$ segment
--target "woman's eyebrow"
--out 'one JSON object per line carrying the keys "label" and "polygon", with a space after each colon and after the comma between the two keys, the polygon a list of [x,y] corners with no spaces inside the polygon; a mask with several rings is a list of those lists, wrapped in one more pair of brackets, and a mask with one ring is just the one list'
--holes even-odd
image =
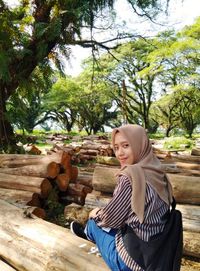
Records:
{"label": "woman's eyebrow", "polygon": [[116,146],[120,144],[129,144],[128,141],[124,141],[120,142],[113,145]]}

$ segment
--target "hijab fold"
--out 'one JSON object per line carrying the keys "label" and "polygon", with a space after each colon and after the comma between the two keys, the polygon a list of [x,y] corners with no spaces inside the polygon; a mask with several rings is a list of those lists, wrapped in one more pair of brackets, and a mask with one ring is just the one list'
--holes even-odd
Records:
{"label": "hijab fold", "polygon": [[154,155],[151,144],[147,136],[145,129],[138,125],[134,125],[128,124],[112,130],[112,144],[114,147],[114,141],[116,133],[121,133],[127,140],[130,145],[133,152],[134,158],[134,163],[131,165],[126,165],[121,168],[118,175],[124,175],[130,178],[132,182],[132,190],[131,205],[132,209],[139,219],[140,223],[142,223],[144,219],[146,187],[146,182],[148,182],[155,190],[161,199],[169,205],[172,201],[172,188],[170,183],[166,175],[161,168],[161,164],[158,158]]}

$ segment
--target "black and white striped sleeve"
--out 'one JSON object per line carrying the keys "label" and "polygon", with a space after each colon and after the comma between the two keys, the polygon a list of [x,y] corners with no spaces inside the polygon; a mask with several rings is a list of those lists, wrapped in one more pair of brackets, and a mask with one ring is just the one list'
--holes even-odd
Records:
{"label": "black and white striped sleeve", "polygon": [[115,229],[122,227],[127,219],[130,212],[131,206],[131,198],[132,190],[130,181],[128,177],[121,175],[123,176],[120,176],[116,187],[114,191],[113,196],[111,200],[105,207],[100,210],[95,218],[95,220],[99,226],[104,227],[116,228]]}

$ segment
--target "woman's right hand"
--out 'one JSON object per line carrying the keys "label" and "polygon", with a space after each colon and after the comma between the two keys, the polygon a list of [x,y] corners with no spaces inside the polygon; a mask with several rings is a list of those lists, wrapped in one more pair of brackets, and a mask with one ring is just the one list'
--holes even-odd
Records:
{"label": "woman's right hand", "polygon": [[94,218],[97,214],[97,212],[101,209],[97,207],[98,208],[93,209],[89,214],[89,218]]}

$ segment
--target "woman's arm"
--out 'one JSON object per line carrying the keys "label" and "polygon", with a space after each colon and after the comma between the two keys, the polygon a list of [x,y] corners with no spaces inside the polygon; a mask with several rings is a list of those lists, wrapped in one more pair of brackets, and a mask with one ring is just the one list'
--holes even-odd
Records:
{"label": "woman's arm", "polygon": [[100,209],[94,209],[91,214],[91,217],[94,218],[98,225],[102,227],[119,228],[124,224],[128,217],[128,213],[130,212],[131,208],[131,199],[132,189],[130,181],[127,176],[120,176],[119,179],[118,183],[113,194],[113,198],[111,200],[104,208]]}

